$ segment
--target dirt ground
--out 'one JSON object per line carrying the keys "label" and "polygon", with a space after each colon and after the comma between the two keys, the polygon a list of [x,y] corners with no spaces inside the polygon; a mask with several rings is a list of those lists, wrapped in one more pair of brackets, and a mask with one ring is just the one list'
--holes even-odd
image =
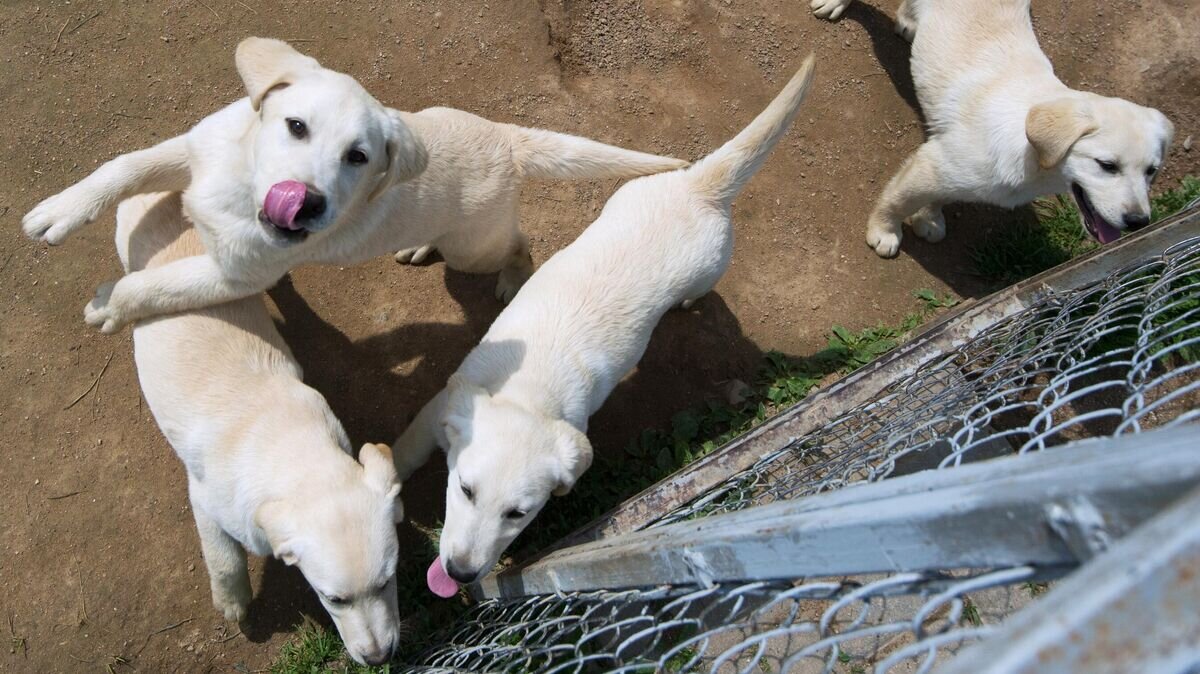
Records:
{"label": "dirt ground", "polygon": [[[19,218],[38,201],[77,181],[107,159],[181,133],[202,117],[242,95],[231,57],[237,41],[252,34],[285,38],[333,68],[355,75],[385,104],[407,110],[445,104],[504,121],[574,132],[631,147],[695,159],[725,140],[759,111],[809,50],[818,53],[817,83],[794,128],[734,206],[738,237],[733,265],[716,290],[692,311],[667,315],[641,365],[593,420],[597,451],[618,451],[642,427],[664,425],[673,412],[718,394],[724,380],[751,377],[767,348],[803,356],[820,347],[833,323],[853,328],[897,320],[916,305],[909,293],[921,287],[973,297],[988,290],[972,273],[967,251],[1003,218],[1031,218],[1030,211],[949,208],[949,237],[937,247],[906,237],[900,259],[881,261],[863,243],[863,224],[875,195],[923,136],[907,69],[907,45],[890,33],[892,8],[857,4],[837,25],[818,21],[801,0],[558,0],[407,2],[204,0],[5,1],[0,8],[0,100],[4,107],[0,180],[0,424],[7,446],[0,474],[2,621],[12,647],[0,656],[0,671],[248,671],[266,667],[304,614],[324,620],[321,609],[298,575],[259,559],[253,562],[256,598],[243,628],[224,625],[210,604],[207,580],[185,494],[184,474],[139,397],[128,331],[105,337],[84,326],[80,312],[96,285],[118,275],[110,215],[57,250],[33,244],[20,235]],[[305,368],[307,381],[327,396],[354,441],[390,441],[453,370],[501,308],[491,295],[494,279],[451,273],[438,263],[411,269],[384,257],[357,268],[305,268],[272,292],[282,331]],[[1182,150],[1183,139],[1200,132],[1199,10],[1193,0],[1035,0],[1034,12],[1044,47],[1068,84],[1157,106],[1176,122],[1177,139],[1159,186],[1200,171],[1200,150]],[[578,235],[615,188],[615,183],[546,183],[526,187],[523,216],[539,264]],[[404,488],[406,511],[421,525],[440,513],[440,467],[424,469]]]}

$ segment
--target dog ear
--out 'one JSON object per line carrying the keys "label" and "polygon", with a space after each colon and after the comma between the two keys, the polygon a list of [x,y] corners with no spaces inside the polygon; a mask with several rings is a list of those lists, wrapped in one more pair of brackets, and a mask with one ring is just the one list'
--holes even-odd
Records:
{"label": "dog ear", "polygon": [[456,374],[451,376],[447,384],[445,408],[442,417],[441,424],[450,445],[455,447],[470,443],[472,422],[476,404],[481,400],[490,397],[486,390],[470,382],[460,375]]}
{"label": "dog ear", "polygon": [[586,435],[567,422],[559,420],[555,422],[555,430],[558,436],[556,447],[561,468],[558,485],[553,489],[553,496],[563,496],[569,493],[581,475],[590,467],[593,457],[593,449]]}
{"label": "dog ear", "polygon": [[364,480],[371,489],[383,495],[385,499],[393,504],[393,513],[394,521],[399,522],[403,521],[403,506],[398,497],[401,491],[401,485],[398,480],[392,456],[391,448],[387,445],[375,443],[367,443],[360,449],[359,460],[364,470]]}
{"label": "dog ear", "polygon": [[396,184],[413,179],[424,171],[428,162],[428,154],[424,145],[395,111],[388,111],[391,127],[386,145],[387,165],[377,184],[368,197],[368,201],[372,201]]}
{"label": "dog ear", "polygon": [[1027,138],[1037,153],[1039,166],[1044,169],[1049,169],[1059,164],[1066,156],[1071,148],[1080,138],[1097,130],[1098,126],[1085,102],[1065,98],[1051,101],[1033,106],[1029,111],[1026,118],[1025,127]]}
{"label": "dog ear", "polygon": [[298,561],[298,555],[295,546],[295,526],[289,505],[280,500],[266,502],[260,505],[256,511],[254,517],[255,524],[265,533],[272,550],[272,554],[289,566],[295,565]]}
{"label": "dog ear", "polygon": [[1163,131],[1162,139],[1161,162],[1166,162],[1168,152],[1173,141],[1175,130],[1174,124],[1164,114],[1157,110],[1153,110],[1159,120],[1160,125]]}
{"label": "dog ear", "polygon": [[237,70],[246,88],[253,110],[258,111],[266,95],[274,89],[287,86],[307,71],[319,69],[320,65],[316,60],[300,53],[283,41],[265,38],[251,37],[241,41],[236,49],[235,60]]}

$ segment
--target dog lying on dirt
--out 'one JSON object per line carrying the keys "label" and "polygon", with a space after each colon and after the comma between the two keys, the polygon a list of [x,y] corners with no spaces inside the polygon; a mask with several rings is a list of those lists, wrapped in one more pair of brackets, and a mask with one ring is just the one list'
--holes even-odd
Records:
{"label": "dog lying on dirt", "polygon": [[[360,663],[379,664],[389,660],[400,638],[395,573],[399,548],[394,524],[404,516],[390,447],[365,444],[355,462],[347,436],[320,393],[302,384],[300,368],[274,326],[261,298],[254,297],[187,313],[141,321],[132,329],[136,364],[143,392],[155,419],[186,468],[191,503],[210,580],[214,606],[229,620],[243,621],[252,595],[245,554],[271,555],[299,568],[331,615],[351,656]],[[122,203],[117,210],[117,245],[126,272],[161,269],[204,252],[198,234],[184,219],[179,193],[140,195]]]}
{"label": "dog lying on dirt", "polygon": [[[1173,126],[1161,112],[1123,100],[1070,89],[1056,77],[1033,32],[1029,0],[904,0],[897,11],[896,31],[912,42],[911,68],[918,98],[929,127],[929,138],[905,163],[879,197],[868,222],[867,243],[883,258],[898,254],[904,219],[908,217],[917,236],[934,243],[946,236],[942,205],[952,202],[979,202],[1012,208],[1044,195],[1070,192],[1077,204],[1085,231],[1103,244],[1116,240],[1123,231],[1136,231],[1150,221],[1149,187],[1163,162],[1173,135]],[[811,0],[816,15],[836,19],[852,0]]]}
{"label": "dog lying on dirt", "polygon": [[729,206],[789,126],[810,85],[813,61],[811,55],[782,92],[748,127],[714,153],[687,169],[633,180],[619,189],[578,239],[548,260],[502,313],[438,395],[427,404],[392,447],[398,475],[403,479],[426,461],[436,445],[446,448],[450,471],[445,522],[440,541],[440,555],[427,574],[430,589],[444,597],[456,592],[456,582],[471,583],[492,569],[509,543],[531,522],[552,495],[566,494],[592,462],[592,448],[585,434],[589,418],[643,355],[654,327],[670,307],[689,304],[709,291],[728,268],[734,242]]}
{"label": "dog lying on dirt", "polygon": [[533,270],[526,240],[519,229],[517,209],[520,183],[527,178],[593,179],[630,177],[683,167],[687,162],[617,148],[575,136],[491,122],[462,111],[438,107],[411,114],[383,107],[351,77],[321,67],[317,61],[274,39],[248,38],[237,47],[236,64],[249,95],[206,118],[186,134],[112,160],[79,183],[40,203],[22,219],[25,234],[55,245],[117,203],[137,193],[182,190],[185,212],[199,231],[205,250],[160,268],[141,271],[100,287],[85,311],[85,320],[108,334],[136,319],[203,307],[252,295],[267,289],[292,268],[304,263],[352,264],[401,249],[400,260],[438,248],[448,265],[465,272],[500,272],[496,296],[509,301]]}

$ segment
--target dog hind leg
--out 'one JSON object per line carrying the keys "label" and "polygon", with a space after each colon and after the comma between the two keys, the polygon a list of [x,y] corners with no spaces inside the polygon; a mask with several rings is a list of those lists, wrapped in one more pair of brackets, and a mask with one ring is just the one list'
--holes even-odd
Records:
{"label": "dog hind leg", "polygon": [[941,204],[937,203],[931,203],[922,208],[910,217],[909,221],[912,228],[919,237],[931,243],[937,243],[944,239],[946,232],[946,227]]}
{"label": "dog hind leg", "polygon": [[392,455],[399,481],[403,483],[419,468],[427,462],[429,457],[438,446],[436,429],[445,404],[446,393],[444,389],[425,405],[392,446]]}
{"label": "dog hind leg", "polygon": [[516,233],[513,250],[504,267],[500,272],[495,292],[496,298],[507,304],[514,298],[521,287],[532,275],[534,268],[527,237],[519,231]]}
{"label": "dog hind leg", "polygon": [[421,263],[426,260],[428,256],[436,250],[434,244],[428,244],[422,246],[403,249],[397,252],[394,257],[396,261],[402,264],[409,264],[416,265]]}

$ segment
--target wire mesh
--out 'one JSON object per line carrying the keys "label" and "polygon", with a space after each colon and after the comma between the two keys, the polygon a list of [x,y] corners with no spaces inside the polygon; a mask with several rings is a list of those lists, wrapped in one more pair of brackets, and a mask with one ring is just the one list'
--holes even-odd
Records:
{"label": "wire mesh", "polygon": [[844,413],[812,433],[790,442],[691,502],[647,524],[651,527],[816,493],[930,467],[942,468],[999,454],[1040,450],[1084,437],[1116,435],[1200,420],[1200,239],[1191,239],[1093,284],[1068,291],[1047,293],[1032,305],[985,330],[975,338],[887,386],[875,400]]}
{"label": "wire mesh", "polygon": [[[653,527],[822,492],[926,468],[945,468],[998,455],[1041,450],[1083,437],[1123,434],[1200,420],[1200,238],[1193,238],[1098,281],[1071,290],[1047,292],[1023,310],[988,327],[975,337],[891,383],[871,401],[841,414],[822,427],[781,447],[691,502],[649,523]],[[1045,588],[1040,582],[1068,571],[1024,566],[735,584],[543,595],[482,601],[415,658],[407,671],[533,672],[926,672],[965,644],[978,638]]]}

